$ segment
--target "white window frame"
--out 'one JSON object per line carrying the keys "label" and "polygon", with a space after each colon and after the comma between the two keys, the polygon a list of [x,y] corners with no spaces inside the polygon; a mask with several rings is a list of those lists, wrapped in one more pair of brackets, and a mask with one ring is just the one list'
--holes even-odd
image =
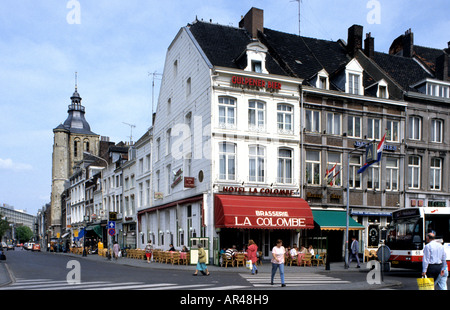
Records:
{"label": "white window frame", "polygon": [[[381,140],[381,134],[382,120],[377,118],[367,118],[367,139],[377,140]],[[378,129],[377,127],[378,125]]]}
{"label": "white window frame", "polygon": [[327,128],[326,132],[327,134],[336,135],[340,135],[342,131],[342,115],[341,113],[333,112],[327,112],[327,120],[326,118]]}
{"label": "white window frame", "polygon": [[436,157],[432,157],[430,161],[430,165],[429,170],[430,170],[429,177],[429,189],[434,191],[438,191],[442,190],[442,166],[443,160],[440,158]]}
{"label": "white window frame", "polygon": [[433,119],[431,120],[430,131],[430,142],[438,143],[442,143],[443,127],[443,120],[439,119]]}
{"label": "white window frame", "polygon": [[[331,186],[327,181],[327,186],[337,187],[341,187],[342,185],[342,170],[341,172],[342,166],[342,155],[341,153],[333,152],[329,152],[327,157],[327,170],[331,170],[335,165],[335,167],[332,173],[333,177],[332,184]],[[338,160],[332,160],[332,157],[335,157],[338,156]]]}
{"label": "white window frame", "polygon": [[[277,179],[277,183],[290,184],[294,183],[293,182],[293,177],[292,179],[293,173],[293,150],[289,148],[279,148],[278,151],[278,160]],[[281,154],[282,151],[286,151],[290,152],[290,156],[285,156]]]}
{"label": "white window frame", "polygon": [[418,116],[409,116],[408,119],[408,138],[412,140],[421,140],[422,120],[422,118]]}
{"label": "white window frame", "polygon": [[351,94],[360,95],[361,93],[361,89],[362,85],[361,80],[361,74],[355,73],[348,73],[348,89],[349,87],[348,93]]}
{"label": "white window frame", "polygon": [[387,157],[385,171],[386,169],[386,191],[398,191],[399,187],[399,159],[390,157]]}
{"label": "white window frame", "polygon": [[[381,182],[381,170],[379,164],[380,163],[374,163],[366,169],[368,171],[367,176],[367,189],[378,190],[380,190]],[[374,176],[378,177],[376,178],[378,179],[374,180]]]}
{"label": "white window frame", "polygon": [[350,171],[349,180],[349,188],[354,189],[360,189],[362,188],[361,175],[356,172],[361,168],[361,163],[362,161],[361,156],[351,156],[350,158],[349,167]]}
{"label": "white window frame", "polygon": [[[306,183],[309,185],[321,185],[321,153],[320,151],[312,150],[308,150],[310,151],[306,151],[306,176],[305,174],[306,179]],[[308,159],[308,155],[313,153],[317,153],[319,155],[319,159],[317,160],[312,159]],[[308,171],[312,171],[313,173],[308,175]]]}
{"label": "white window frame", "polygon": [[[219,180],[236,180],[236,158],[237,146],[235,143],[227,142],[219,142]],[[232,170],[230,170],[230,164],[232,160],[233,164]],[[227,147],[231,147],[235,150],[229,151],[231,150]],[[235,173],[230,173],[232,171]],[[222,148],[225,146],[225,149]],[[224,173],[221,172],[224,171]]]}
{"label": "white window frame", "polygon": [[249,179],[248,177],[249,182],[260,183],[265,183],[266,166],[265,168],[266,159],[265,161],[266,148],[261,145],[250,145],[249,148]]}
{"label": "white window frame", "polygon": [[[347,137],[356,138],[361,138],[361,126],[362,118],[359,116],[348,115],[347,118],[347,127],[348,125],[347,132]],[[359,131],[358,129],[359,126]]]}
{"label": "white window frame", "polygon": [[257,131],[261,132],[265,131],[266,127],[266,104],[264,101],[256,100],[249,100],[248,117],[248,122],[249,130],[252,131]]}
{"label": "white window frame", "polygon": [[[407,176],[408,188],[413,189],[420,189],[421,181],[421,157],[416,155],[410,155],[408,158],[408,174]],[[415,181],[417,181],[417,185],[416,186]]]}
{"label": "white window frame", "polygon": [[[220,128],[233,129],[237,128],[236,127],[236,112],[237,102],[235,98],[224,96],[220,96],[218,102],[218,123]],[[223,111],[223,116],[221,116],[221,111]],[[230,112],[232,112],[232,116],[231,117]]]}
{"label": "white window frame", "polygon": [[399,142],[400,130],[400,123],[397,121],[391,120],[387,120],[387,128],[386,141],[391,142]]}
{"label": "white window frame", "polygon": [[320,133],[320,127],[321,129],[320,122],[320,111],[307,109],[305,111],[305,129],[307,132],[311,132]]}
{"label": "white window frame", "polygon": [[283,103],[279,103],[278,105],[277,103],[277,123],[278,133],[285,134],[292,134],[295,132],[293,131],[294,125],[294,108],[292,105]]}

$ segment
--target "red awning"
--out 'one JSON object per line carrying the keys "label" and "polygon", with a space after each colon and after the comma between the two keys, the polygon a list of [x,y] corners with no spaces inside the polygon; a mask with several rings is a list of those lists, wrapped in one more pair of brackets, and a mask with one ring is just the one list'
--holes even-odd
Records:
{"label": "red awning", "polygon": [[272,229],[310,229],[314,228],[314,224],[312,212],[307,202],[303,198],[289,197],[248,196],[242,195],[215,195],[215,222],[216,228],[249,228]]}

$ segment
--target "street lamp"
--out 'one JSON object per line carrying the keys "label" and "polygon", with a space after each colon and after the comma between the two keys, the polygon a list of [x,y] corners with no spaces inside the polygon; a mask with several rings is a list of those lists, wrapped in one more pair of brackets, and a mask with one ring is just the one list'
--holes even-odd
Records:
{"label": "street lamp", "polygon": [[349,198],[350,190],[349,192],[350,183],[349,179],[350,173],[350,158],[352,153],[375,142],[375,140],[372,141],[368,143],[363,143],[352,150],[347,154],[347,190],[346,188],[347,194],[346,215],[346,225],[345,246],[345,263],[344,268],[347,269],[349,268],[349,262],[348,264],[349,255],[348,251],[349,227]]}

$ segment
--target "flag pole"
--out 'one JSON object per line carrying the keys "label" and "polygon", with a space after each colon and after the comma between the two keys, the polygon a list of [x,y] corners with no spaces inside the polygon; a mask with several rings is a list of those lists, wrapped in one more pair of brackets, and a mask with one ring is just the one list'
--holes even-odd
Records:
{"label": "flag pole", "polygon": [[344,268],[347,269],[349,268],[349,262],[348,264],[349,256],[348,250],[349,230],[349,198],[350,190],[349,192],[350,185],[349,181],[350,169],[350,158],[352,153],[370,144],[375,142],[375,140],[371,141],[371,142],[362,144],[352,150],[348,152],[347,157],[347,190],[346,188],[347,194],[346,215],[346,224],[345,245],[345,263]]}

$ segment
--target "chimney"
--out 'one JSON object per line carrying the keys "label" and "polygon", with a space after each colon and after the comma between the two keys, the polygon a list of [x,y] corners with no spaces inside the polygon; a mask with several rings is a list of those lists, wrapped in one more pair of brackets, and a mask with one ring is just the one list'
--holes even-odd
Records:
{"label": "chimney", "polygon": [[448,54],[444,53],[442,55],[436,58],[436,65],[435,74],[438,79],[445,81],[450,81],[450,74],[449,65],[450,57]]}
{"label": "chimney", "polygon": [[263,10],[256,8],[252,7],[247,13],[241,20],[239,23],[239,28],[244,28],[249,32],[253,39],[256,39],[258,35],[258,30],[262,32],[263,32],[264,25]]}
{"label": "chimney", "polygon": [[409,57],[409,58],[413,57],[414,52],[413,48],[414,44],[414,37],[410,27],[405,33],[405,34],[403,37],[402,43],[403,47],[403,56],[405,57]]}
{"label": "chimney", "polygon": [[367,35],[366,33],[366,38],[364,41],[364,52],[367,57],[372,58],[373,58],[374,54],[374,38],[372,37],[370,31]]}
{"label": "chimney", "polygon": [[348,30],[347,51],[350,55],[352,57],[353,57],[358,49],[362,49],[362,43],[363,27],[359,25],[352,25]]}

